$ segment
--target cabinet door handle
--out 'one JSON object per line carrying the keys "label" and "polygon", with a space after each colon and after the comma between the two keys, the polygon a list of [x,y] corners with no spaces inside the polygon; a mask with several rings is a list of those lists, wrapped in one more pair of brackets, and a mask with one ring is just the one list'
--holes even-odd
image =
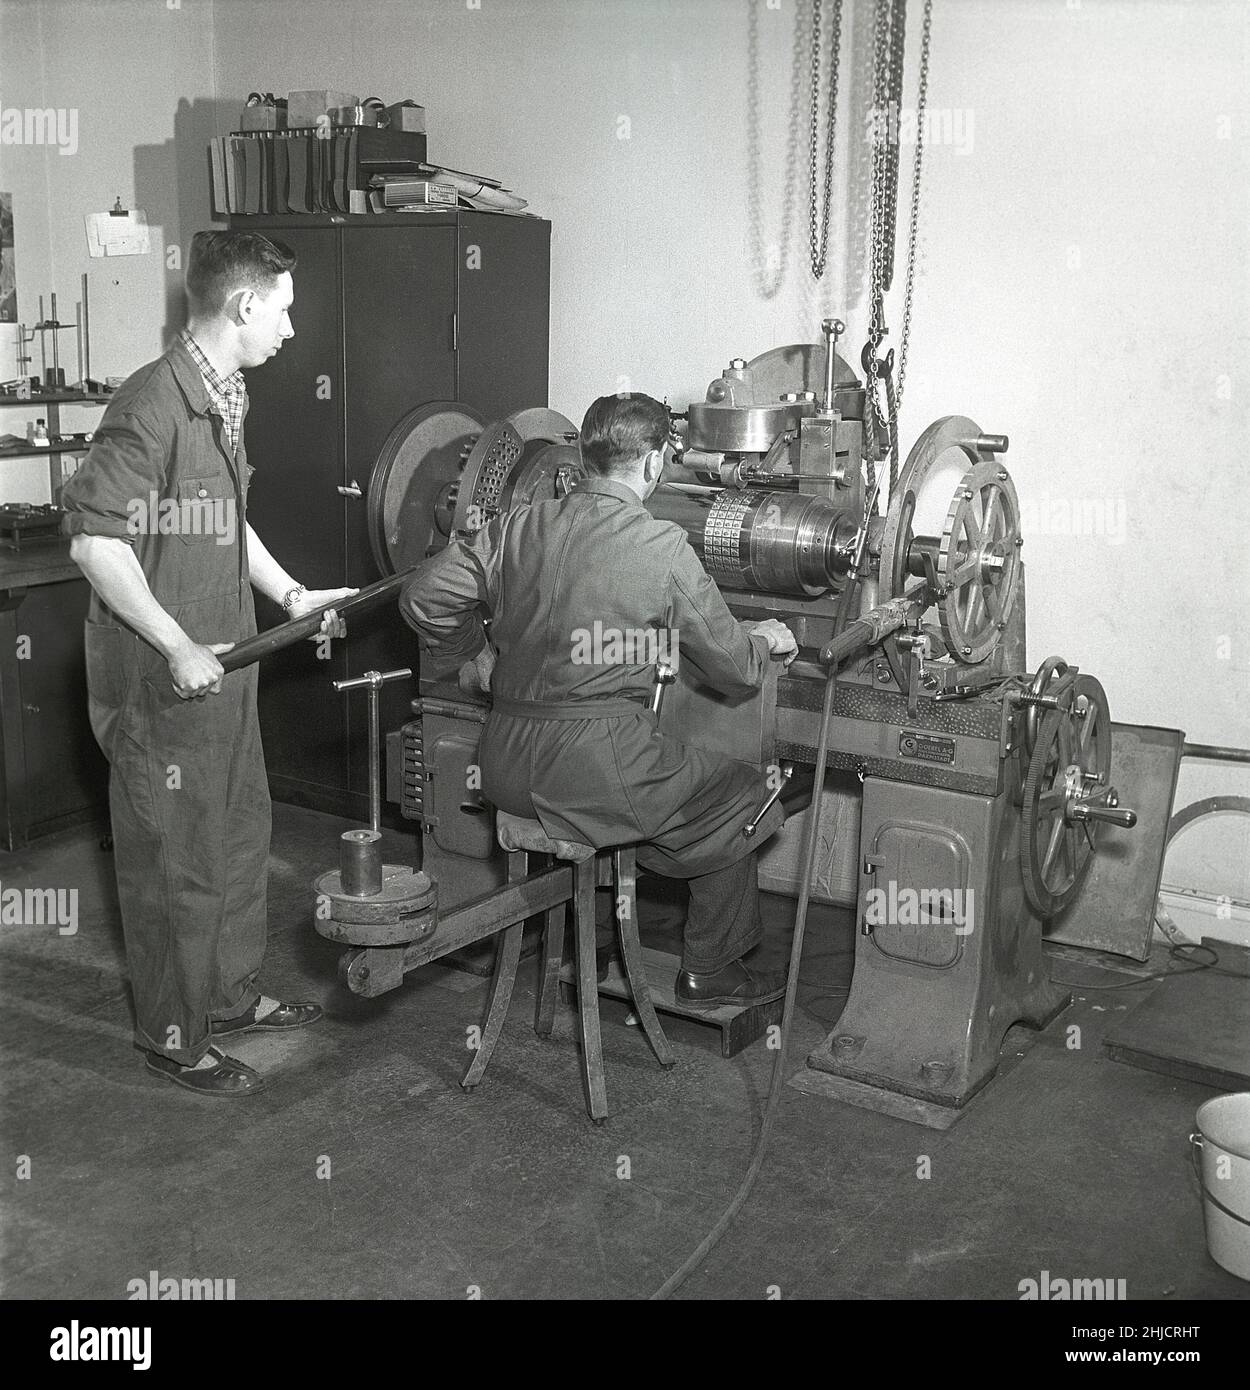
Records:
{"label": "cabinet door handle", "polygon": [[346,486],[338,486],[336,489],[341,496],[360,498],[363,494],[359,484],[353,479],[350,485]]}

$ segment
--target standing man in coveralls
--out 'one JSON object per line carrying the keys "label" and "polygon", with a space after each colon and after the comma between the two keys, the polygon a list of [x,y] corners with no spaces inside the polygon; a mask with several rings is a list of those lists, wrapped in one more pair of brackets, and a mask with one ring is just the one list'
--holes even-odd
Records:
{"label": "standing man in coveralls", "polygon": [[660,731],[648,705],[656,670],[650,656],[602,664],[583,661],[578,636],[595,628],[659,633],[705,684],[728,696],[746,697],[761,688],[771,655],[790,662],[798,651],[792,632],[777,619],[746,626],[734,618],[679,526],[653,518],[643,504],[660,480],[671,426],[667,407],[646,395],[628,394],[595,400],[581,427],[581,453],[588,476],[561,500],[519,507],[424,563],[403,590],[400,612],[430,650],[430,675],[482,657],[486,650],[481,613],[489,614],[497,661],[490,675],[492,706],[481,741],[482,795],[505,812],[539,821],[548,836],[603,847],[633,843],[642,868],[689,882],[690,898],[675,996],[696,1006],[761,1003],[784,994],[786,977],[742,959],[763,940],[755,849],[779,828],[785,813],[774,803],[751,839],[742,831],[769,794],[758,768],[685,745]]}
{"label": "standing man in coveralls", "polygon": [[[186,276],[189,324],[163,356],[132,374],[112,398],[82,466],[62,491],[72,556],[93,587],[85,638],[90,717],[95,734],[111,765],[110,801],[118,890],[136,1017],[136,1042],[156,1075],[204,1096],[239,1097],[261,1090],[262,1076],[212,1045],[216,1038],[253,1029],[281,1031],[315,1022],[322,1014],[316,1004],[286,1003],[262,994],[256,983],[265,950],[270,803],[257,716],[255,665],[226,675],[217,656],[256,632],[252,584],[296,619],[355,590],[309,591],[286,573],[245,520],[250,474],[243,439],[247,395],[241,370],[261,366],[291,337],[294,255],[286,246],[250,231],[207,231],[193,237]],[[321,634],[341,635],[342,625],[330,611]]]}

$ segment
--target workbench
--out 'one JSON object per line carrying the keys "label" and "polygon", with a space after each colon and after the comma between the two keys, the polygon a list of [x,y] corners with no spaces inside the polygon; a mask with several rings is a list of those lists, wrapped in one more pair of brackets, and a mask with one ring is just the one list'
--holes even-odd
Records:
{"label": "workbench", "polygon": [[104,814],[107,806],[107,765],[89,727],[83,646],[83,626],[90,594],[89,585],[69,556],[69,540],[50,540],[29,545],[21,551],[0,550],[0,849],[19,850],[34,838]]}

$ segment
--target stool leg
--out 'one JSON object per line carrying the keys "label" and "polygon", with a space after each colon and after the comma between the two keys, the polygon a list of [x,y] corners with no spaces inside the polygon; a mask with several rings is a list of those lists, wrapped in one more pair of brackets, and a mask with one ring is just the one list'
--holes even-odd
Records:
{"label": "stool leg", "polygon": [[[460,1084],[464,1090],[472,1090],[481,1080],[503,1028],[510,1004],[521,952],[524,927],[523,919],[498,934],[489,1006],[480,1045]],[[513,852],[508,854],[507,875],[509,882],[525,878],[528,872],[528,858],[524,852]]]}
{"label": "stool leg", "polygon": [[596,873],[595,860],[591,858],[575,866],[574,924],[578,980],[577,997],[580,1024],[582,1065],[589,1114],[594,1123],[603,1124],[608,1113],[599,1016],[597,971],[595,951],[595,893]]}
{"label": "stool leg", "polygon": [[550,1037],[553,1027],[555,1006],[558,993],[559,979],[563,961],[566,908],[563,902],[545,912],[542,954],[539,969],[539,987],[537,996],[534,1029],[537,1035],[544,1038]]}
{"label": "stool leg", "polygon": [[613,860],[618,930],[625,970],[633,999],[635,1012],[659,1062],[666,1069],[675,1066],[675,1057],[652,1004],[638,930],[636,906],[636,873],[635,852],[632,847],[613,850]]}

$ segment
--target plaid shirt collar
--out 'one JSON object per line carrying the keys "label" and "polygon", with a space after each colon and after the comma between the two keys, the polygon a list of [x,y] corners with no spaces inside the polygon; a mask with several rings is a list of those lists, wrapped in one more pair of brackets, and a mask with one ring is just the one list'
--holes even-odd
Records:
{"label": "plaid shirt collar", "polygon": [[180,335],[181,340],[199,369],[213,408],[223,419],[233,452],[237,452],[246,399],[246,388],[242,372],[238,370],[224,378],[214,367],[190,333],[185,328]]}

